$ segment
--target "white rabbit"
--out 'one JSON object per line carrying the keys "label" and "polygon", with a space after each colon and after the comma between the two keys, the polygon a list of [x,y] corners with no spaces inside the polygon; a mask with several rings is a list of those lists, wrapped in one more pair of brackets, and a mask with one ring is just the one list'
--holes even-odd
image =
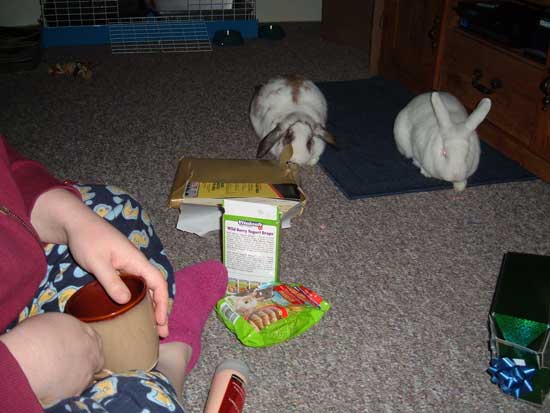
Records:
{"label": "white rabbit", "polygon": [[257,157],[261,159],[268,151],[279,159],[285,146],[290,144],[292,148],[292,156],[289,161],[301,165],[315,165],[318,161],[326,146],[326,142],[334,145],[334,138],[325,128],[327,116],[327,103],[325,97],[316,85],[311,81],[295,75],[274,78],[258,88],[251,101],[249,111],[250,120],[255,132],[261,140],[257,152]]}
{"label": "white rabbit", "polygon": [[480,157],[480,145],[476,129],[486,117],[491,107],[491,99],[483,98],[473,112],[469,115],[464,107],[457,98],[446,92],[431,92],[419,95],[410,101],[405,108],[400,111],[395,120],[394,127],[394,136],[399,152],[407,158],[412,158],[414,165],[418,167],[423,175],[452,182],[455,190],[460,191],[464,190],[467,184],[467,180],[477,169]]}

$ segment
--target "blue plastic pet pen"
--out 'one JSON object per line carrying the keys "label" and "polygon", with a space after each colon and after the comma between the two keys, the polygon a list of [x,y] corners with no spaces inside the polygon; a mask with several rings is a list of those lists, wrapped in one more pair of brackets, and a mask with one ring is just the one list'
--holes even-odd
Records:
{"label": "blue plastic pet pen", "polygon": [[255,0],[41,0],[43,29],[42,34],[43,47],[111,44],[112,53],[146,53],[169,52],[208,51],[212,49],[211,42],[216,32],[222,30],[238,31],[245,38],[256,38],[258,33],[258,25]]}

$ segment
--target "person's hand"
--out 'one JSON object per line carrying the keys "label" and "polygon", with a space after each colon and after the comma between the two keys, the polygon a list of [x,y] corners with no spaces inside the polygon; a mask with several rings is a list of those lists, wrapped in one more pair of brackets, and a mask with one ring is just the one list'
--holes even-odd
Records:
{"label": "person's hand", "polygon": [[23,321],[7,333],[0,336],[0,338],[15,358],[26,376],[37,398],[45,405],[70,397],[77,396],[92,383],[94,373],[98,372],[103,366],[102,344],[101,339],[90,326],[69,315],[61,313],[48,313],[35,316]]}
{"label": "person's hand", "polygon": [[159,336],[164,337],[168,335],[167,313],[168,309],[168,290],[167,283],[159,270],[150,263],[142,252],[136,247],[119,231],[88,208],[83,202],[64,189],[55,189],[42,194],[36,202],[31,215],[31,221],[43,241],[67,245],[77,263],[83,268],[93,274],[113,300],[121,304],[126,303],[130,298],[130,292],[117,273],[127,273],[142,276],[152,294]]}
{"label": "person's hand", "polygon": [[130,292],[118,276],[117,271],[141,276],[145,279],[147,286],[152,293],[158,332],[162,338],[168,335],[167,315],[168,305],[168,291],[166,281],[159,270],[150,263],[147,259],[124,235],[111,225],[93,213],[85,220],[80,220],[75,226],[69,226],[68,235],[68,246],[75,260],[84,268],[93,274],[113,299],[120,303],[126,303],[130,298]]}

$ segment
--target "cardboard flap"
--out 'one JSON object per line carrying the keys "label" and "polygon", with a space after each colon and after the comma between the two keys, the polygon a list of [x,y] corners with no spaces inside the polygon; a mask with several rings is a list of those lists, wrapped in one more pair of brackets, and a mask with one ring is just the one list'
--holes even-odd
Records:
{"label": "cardboard flap", "polygon": [[282,164],[278,161],[264,160],[222,159],[194,158],[181,158],[179,162],[170,195],[169,207],[174,208],[178,208],[182,201],[184,196],[184,192],[188,182],[192,181],[205,182],[250,183],[291,184],[296,184],[300,186],[296,166],[289,164]]}

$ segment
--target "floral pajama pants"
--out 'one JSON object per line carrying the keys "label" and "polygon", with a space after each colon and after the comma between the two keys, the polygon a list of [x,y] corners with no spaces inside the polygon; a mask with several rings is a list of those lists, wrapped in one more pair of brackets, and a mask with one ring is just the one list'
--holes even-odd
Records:
{"label": "floral pajama pants", "polygon": [[[54,413],[85,412],[95,413],[136,412],[142,413],[173,412],[183,413],[182,407],[178,404],[175,392],[166,377],[158,371],[149,372],[137,371],[113,375],[97,382],[87,389],[78,397],[74,397],[60,401],[54,405],[45,408],[45,412]],[[153,265],[157,267],[168,281],[170,298],[174,298],[175,288],[173,270],[160,241],[153,229],[149,215],[134,199],[117,187],[98,185],[78,185],[83,200],[93,211],[108,221],[120,231],[128,236],[129,240],[141,250]],[[41,313],[51,311],[62,312],[69,297],[81,287],[94,279],[94,277],[78,266],[73,259],[66,245],[56,245],[50,244],[45,247],[47,259],[47,272],[32,302],[20,313],[19,318],[12,323],[8,329],[27,318]]]}

